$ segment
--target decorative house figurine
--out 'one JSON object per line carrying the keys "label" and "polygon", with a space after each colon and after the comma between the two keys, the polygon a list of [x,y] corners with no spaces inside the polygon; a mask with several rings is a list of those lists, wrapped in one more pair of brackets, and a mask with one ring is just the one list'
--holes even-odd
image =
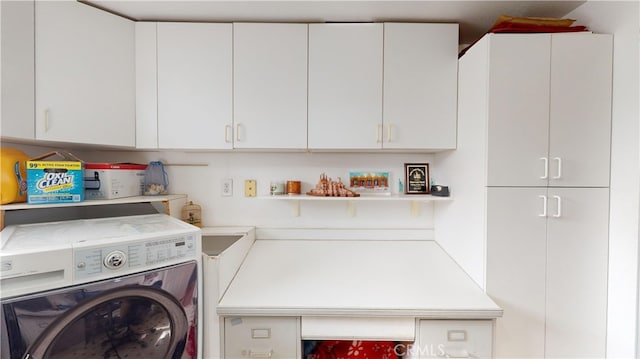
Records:
{"label": "decorative house figurine", "polygon": [[334,181],[323,173],[315,187],[311,191],[307,192],[307,195],[314,196],[341,197],[359,197],[359,194],[351,190],[347,189],[339,177],[338,181]]}

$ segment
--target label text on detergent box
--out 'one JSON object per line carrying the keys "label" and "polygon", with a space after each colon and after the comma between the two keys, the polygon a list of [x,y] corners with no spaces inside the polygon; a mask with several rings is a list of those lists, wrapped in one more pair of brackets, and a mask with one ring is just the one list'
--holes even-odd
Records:
{"label": "label text on detergent box", "polygon": [[46,173],[44,177],[38,181],[36,185],[38,189],[42,190],[44,192],[48,192],[57,191],[73,187],[73,183],[74,175],[68,175],[65,173]]}

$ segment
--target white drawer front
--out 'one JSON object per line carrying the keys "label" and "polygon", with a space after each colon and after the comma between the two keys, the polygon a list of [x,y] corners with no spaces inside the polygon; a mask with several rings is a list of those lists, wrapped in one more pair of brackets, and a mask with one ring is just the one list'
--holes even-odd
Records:
{"label": "white drawer front", "polygon": [[412,317],[382,317],[378,318],[372,317],[343,317],[339,318],[333,317],[303,317],[301,319],[301,336],[303,339],[346,340],[378,340],[409,341],[413,342],[415,339],[415,319]]}
{"label": "white drawer front", "polygon": [[300,349],[301,345],[300,336],[300,326],[298,317],[285,318],[281,317],[227,317],[224,323],[224,345],[225,358],[285,358],[287,359],[300,357]]}
{"label": "white drawer front", "polygon": [[492,344],[493,320],[421,320],[419,324],[419,341],[413,346],[412,351],[413,357],[418,358],[431,358],[436,357],[459,358],[492,358]]}

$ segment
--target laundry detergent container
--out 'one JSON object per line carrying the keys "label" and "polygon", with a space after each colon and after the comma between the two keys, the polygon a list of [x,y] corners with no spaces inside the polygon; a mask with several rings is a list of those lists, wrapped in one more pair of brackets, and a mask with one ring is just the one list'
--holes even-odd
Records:
{"label": "laundry detergent container", "polygon": [[25,202],[27,199],[27,190],[26,161],[29,160],[29,156],[23,152],[17,149],[5,147],[0,147],[0,204],[6,204],[20,202]]}

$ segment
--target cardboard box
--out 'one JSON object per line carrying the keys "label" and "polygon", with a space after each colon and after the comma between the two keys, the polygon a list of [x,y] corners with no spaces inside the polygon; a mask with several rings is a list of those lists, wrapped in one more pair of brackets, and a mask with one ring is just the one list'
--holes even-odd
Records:
{"label": "cardboard box", "polygon": [[143,194],[145,171],[147,166],[142,164],[133,164],[95,163],[86,163],[84,170],[84,178],[85,198],[89,200],[92,199],[112,199],[126,197],[139,196]]}
{"label": "cardboard box", "polygon": [[27,202],[31,204],[58,203],[69,203],[80,202],[84,200],[83,164],[81,161],[53,161],[31,160],[26,163],[27,171]]}

